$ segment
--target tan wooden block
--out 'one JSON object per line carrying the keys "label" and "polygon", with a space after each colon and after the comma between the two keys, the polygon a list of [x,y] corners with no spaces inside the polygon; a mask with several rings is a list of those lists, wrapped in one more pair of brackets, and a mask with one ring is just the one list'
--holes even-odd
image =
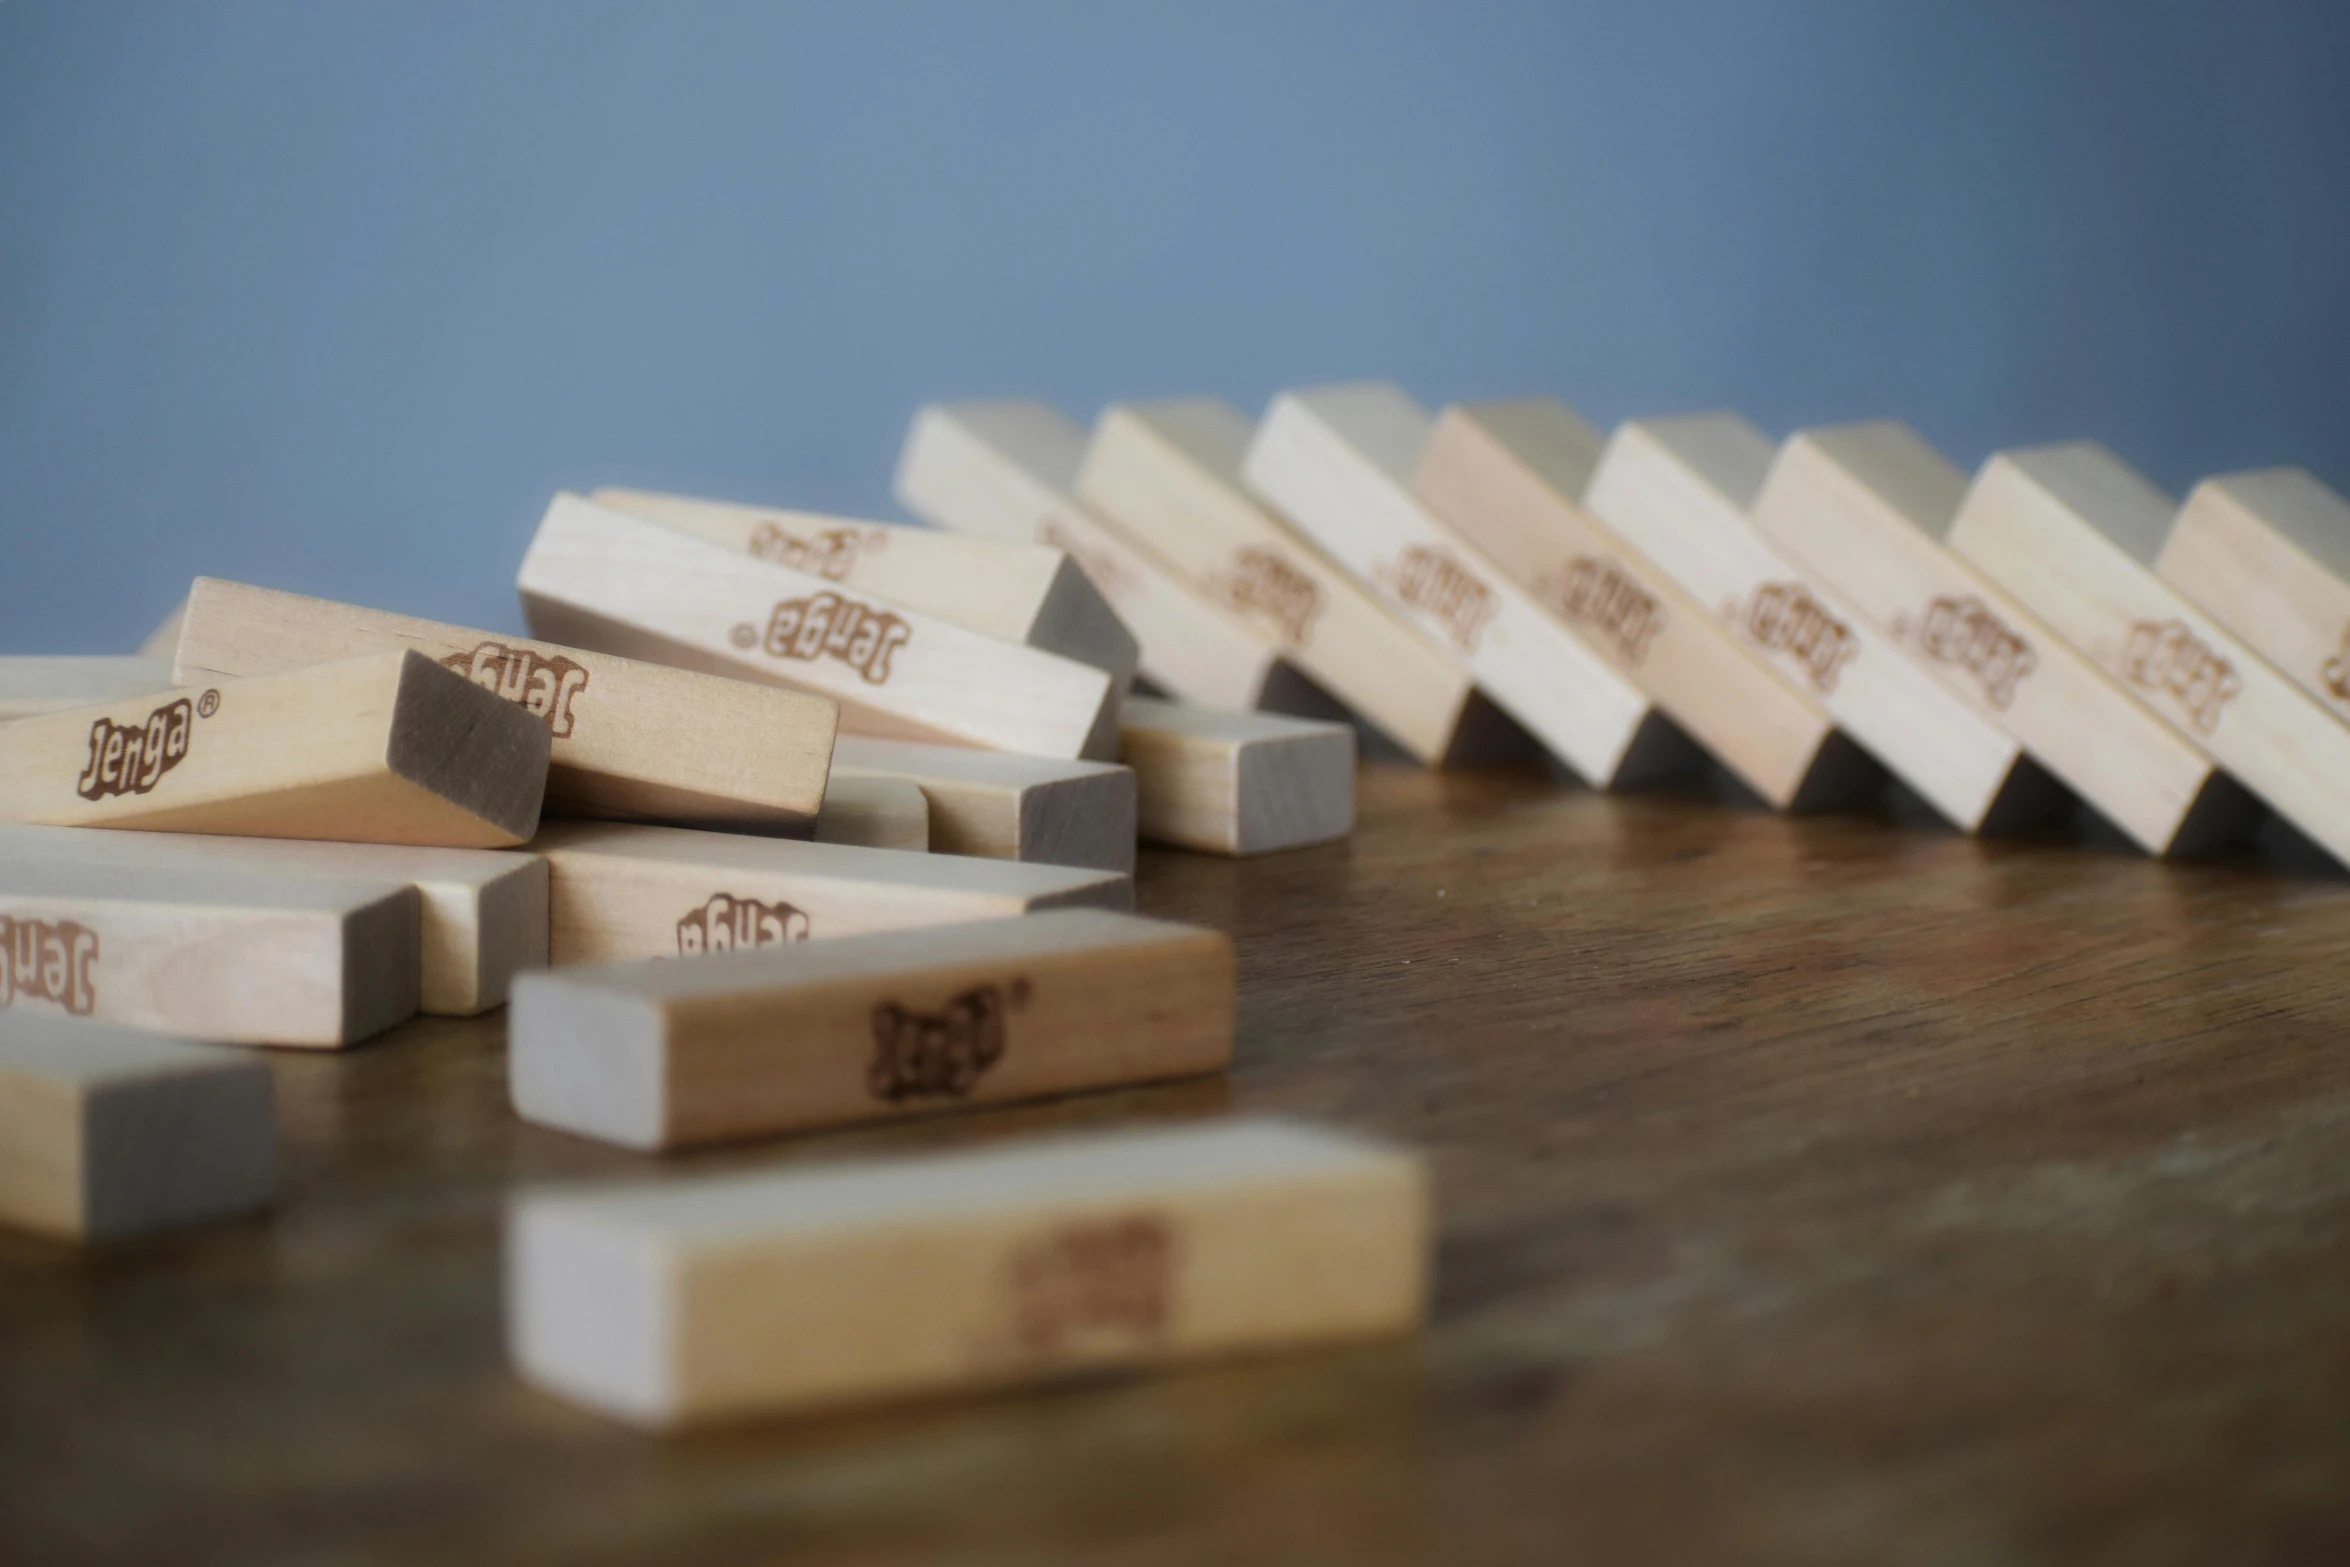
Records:
{"label": "tan wooden block", "polygon": [[2157,574],[2333,714],[2350,722],[2350,503],[2303,469],[2281,468],[2216,476],[2198,484],[2180,510],[2156,561]]}
{"label": "tan wooden block", "polygon": [[1585,494],[1585,506],[1703,604],[1713,605],[1740,638],[1769,654],[1779,669],[1802,681],[1843,729],[1963,832],[1994,832],[2042,822],[2066,807],[2068,797],[2005,730],[1981,716],[1812,574],[1798,567],[1756,528],[1749,513],[1775,455],[1769,442],[1741,417],[1725,413],[1628,422],[1612,435]]}
{"label": "tan wooden block", "polygon": [[182,683],[270,672],[373,652],[412,648],[525,709],[546,728],[551,742],[545,806],[552,815],[663,821],[806,836],[813,830],[837,723],[837,705],[827,699],[651,663],[201,577],[194,583],[176,664]]}
{"label": "tan wooden block", "polygon": [[663,1429],[756,1414],[1035,1381],[1102,1366],[1157,1364],[1409,1332],[1425,1311],[1433,1214],[1427,1175],[1417,1156],[1367,1140],[1289,1123],[1245,1120],[1094,1136],[1023,1140],[966,1151],[644,1185],[553,1189],[519,1196],[508,1211],[506,1316],[509,1352],[526,1380],[622,1420]]}
{"label": "tan wooden block", "polygon": [[550,954],[555,965],[679,956],[1019,914],[1057,907],[1133,908],[1130,876],[1079,868],[618,824],[551,823],[533,846],[550,864]]}
{"label": "tan wooden block", "polygon": [[141,643],[139,651],[141,656],[159,660],[168,664],[174,656],[179,642],[187,606],[184,598],[161,620]]}
{"label": "tan wooden block", "polygon": [[268,1206],[275,1190],[275,1134],[272,1074],[266,1063],[244,1054],[99,1024],[43,1017],[0,1010],[0,1222],[84,1241],[112,1239],[243,1214]]}
{"label": "tan wooden block", "polygon": [[1139,835],[1148,842],[1225,855],[1251,855],[1333,841],[1350,833],[1354,817],[1355,733],[1345,724],[1207,709],[1144,698],[1130,698],[1124,709],[1121,756],[1137,778]]}
{"label": "tan wooden block", "polygon": [[2340,860],[2350,863],[2350,730],[2156,574],[2155,567],[2177,511],[2169,498],[2100,444],[2078,441],[1996,454],[1975,477],[1951,530],[1950,545],[2112,677],[2122,682],[2276,811]]}
{"label": "tan wooden block", "polygon": [[0,656],[0,722],[169,690],[173,684],[168,660],[144,656]]}
{"label": "tan wooden block", "polygon": [[835,744],[833,780],[889,777],[915,783],[929,802],[930,845],[934,852],[1037,862],[1131,873],[1135,864],[1137,790],[1132,769],[1116,764],[1024,756],[844,734]]}
{"label": "tan wooden block", "polygon": [[0,859],[0,1005],[224,1042],[320,1047],[347,1046],[413,1015],[419,999],[420,906],[411,885],[226,868]]}
{"label": "tan wooden block", "polygon": [[187,687],[14,722],[0,751],[0,821],[256,836],[474,847],[508,847],[535,830],[546,780],[549,741],[542,725],[423,655],[407,652],[378,654],[205,687]]}
{"label": "tan wooden block", "polygon": [[1220,1071],[1230,1060],[1235,977],[1231,941],[1219,932],[1091,908],[720,954],[690,964],[658,961],[590,966],[526,978],[518,988],[510,1026],[509,1075],[514,1109],[523,1119],[640,1149],[663,1149]]}
{"label": "tan wooden block", "polygon": [[2201,749],[2178,735],[1976,569],[1941,546],[1965,492],[1966,477],[1904,424],[1882,421],[1801,432],[1782,445],[1752,510],[1756,526],[1877,628],[1933,671],[1950,689],[2020,740],[2029,753],[2151,854],[2191,853],[2240,836],[2262,813]]}
{"label": "tan wooden block", "polygon": [[572,645],[820,694],[841,703],[841,729],[1044,755],[1107,758],[1114,749],[1117,681],[1100,669],[981,633],[901,602],[848,592],[824,579],[564,494],[549,505],[517,576],[526,618],[536,634]]}
{"label": "tan wooden block", "polygon": [[929,847],[929,803],[920,787],[908,779],[880,775],[835,775],[831,778],[817,824],[816,842],[925,853]]}

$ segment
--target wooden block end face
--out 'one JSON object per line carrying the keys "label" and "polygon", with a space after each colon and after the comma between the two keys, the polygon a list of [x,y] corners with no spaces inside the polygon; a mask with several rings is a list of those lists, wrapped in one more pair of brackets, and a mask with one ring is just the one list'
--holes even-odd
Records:
{"label": "wooden block end face", "polygon": [[416,1014],[422,1001],[422,898],[417,888],[407,885],[351,912],[341,926],[342,1017],[336,1045],[346,1045],[369,1038]]}
{"label": "wooden block end face", "polygon": [[1751,508],[1775,456],[1774,448],[1762,432],[1738,414],[1727,411],[1627,421],[1613,433],[1588,486],[1594,509],[1608,515],[1596,496],[1620,483],[1678,486],[1700,485],[1718,501],[1744,512]]}
{"label": "wooden block end face", "polygon": [[508,1212],[505,1241],[505,1320],[509,1355],[526,1380],[618,1420],[654,1430],[674,1425],[683,1414],[676,1377],[677,1302],[673,1260],[658,1236],[599,1221],[593,1209],[551,1193],[518,1197]]}
{"label": "wooden block end face", "polygon": [[1239,821],[1233,852],[1243,856],[1273,852],[1339,840],[1351,833],[1355,815],[1356,736],[1350,727],[1333,724],[1311,726],[1307,732],[1240,748],[1237,754]]}
{"label": "wooden block end face", "polygon": [[452,823],[445,838],[427,826],[413,841],[475,847],[508,847],[526,841],[536,830],[547,779],[551,734],[544,720],[421,654],[412,651],[403,657],[386,763],[395,774],[479,824]]}
{"label": "wooden block end face", "polygon": [[[425,952],[418,1010],[436,1015],[473,1016],[507,1004],[516,975],[547,967],[549,960],[549,871],[543,858],[527,855],[511,871],[483,885],[470,901],[469,918],[462,926],[433,918],[438,889],[428,883],[418,888],[425,905]],[[462,940],[461,952],[447,949]]]}
{"label": "wooden block end face", "polygon": [[[1138,805],[1136,775],[1131,767],[1118,766],[1050,785],[1031,786],[1021,791],[1016,804],[1017,834],[1010,858],[1113,872],[1130,878],[1135,868]],[[1131,907],[1131,880],[1126,883]],[[950,852],[988,852],[968,849]]]}
{"label": "wooden block end face", "polygon": [[1442,472],[1472,472],[1499,462],[1513,462],[1565,500],[1578,501],[1587,488],[1605,445],[1605,437],[1565,403],[1547,397],[1452,405],[1440,415],[1421,462],[1417,482],[1425,491],[1430,478]]}
{"label": "wooden block end face", "polygon": [[626,990],[597,984],[594,967],[517,975],[511,987],[508,1032],[509,1097],[515,1113],[524,1120],[644,1151],[671,1146],[667,1064],[667,1019],[658,1005]]}
{"label": "wooden block end face", "polygon": [[1991,461],[2011,469],[2016,478],[2038,489],[2048,500],[2140,566],[2151,571],[2157,563],[2178,509],[2176,503],[2106,447],[2082,440],[1999,453]]}

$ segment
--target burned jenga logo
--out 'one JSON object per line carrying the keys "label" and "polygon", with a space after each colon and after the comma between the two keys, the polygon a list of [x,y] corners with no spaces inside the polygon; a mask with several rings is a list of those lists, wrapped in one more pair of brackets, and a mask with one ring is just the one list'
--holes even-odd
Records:
{"label": "burned jenga logo", "polygon": [[879,685],[891,678],[893,654],[910,641],[912,627],[899,615],[829,591],[776,604],[763,637],[750,625],[736,625],[731,637],[739,647],[761,645],[770,656],[805,661],[831,656],[849,665],[867,683]]}
{"label": "burned jenga logo", "polygon": [[812,537],[796,534],[770,520],[761,520],[754,529],[748,545],[749,553],[835,582],[847,579],[861,554],[879,552],[887,547],[889,531],[880,527],[831,527],[817,530]]}
{"label": "burned jenga logo", "polygon": [[785,902],[769,903],[718,893],[677,922],[677,945],[681,957],[808,940],[810,922],[806,913]]}
{"label": "burned jenga logo", "polygon": [[1436,619],[1456,646],[1463,652],[1474,652],[1483,629],[1495,611],[1493,592],[1448,552],[1413,545],[1379,575],[1403,603]]}
{"label": "burned jenga logo", "polygon": [[1006,1050],[1006,1013],[1027,1003],[1029,982],[1019,978],[1006,987],[990,984],[959,992],[937,1011],[916,1010],[891,1001],[876,1004],[871,1018],[876,1051],[868,1071],[868,1084],[876,1098],[895,1103],[915,1098],[964,1097]]}
{"label": "burned jenga logo", "polygon": [[[90,729],[88,759],[76,786],[77,795],[92,802],[116,795],[147,793],[187,755],[197,706],[185,697],[156,708],[141,724],[119,725],[100,717]],[[218,707],[218,692],[207,691],[201,699],[206,717]]]}
{"label": "burned jenga logo", "polygon": [[1979,597],[1935,596],[1921,620],[1913,621],[1906,615],[1897,616],[1893,624],[1894,635],[1931,659],[1968,670],[1979,681],[1986,699],[1997,709],[2010,707],[2018,685],[2037,667],[2037,656],[2021,635],[2004,624]]}
{"label": "burned jenga logo", "polygon": [[486,641],[469,651],[442,657],[441,664],[542,719],[553,738],[569,738],[574,728],[573,701],[590,683],[587,669],[568,657]]}
{"label": "burned jenga logo", "polygon": [[2350,628],[2345,628],[2340,649],[2322,666],[2321,675],[2327,690],[2337,701],[2350,705]]}
{"label": "burned jenga logo", "polygon": [[100,949],[97,933],[73,921],[52,922],[24,917],[0,916],[0,1006],[10,1006],[22,1000],[44,1000],[57,1004],[70,1015],[89,1015],[95,1004],[93,969]]}
{"label": "burned jenga logo", "polygon": [[2143,621],[2133,624],[2123,662],[2129,679],[2144,688],[2169,694],[2186,712],[2195,727],[2206,734],[2218,728],[2224,706],[2240,689],[2240,680],[2230,663],[2201,641],[2184,622],[2175,619],[2167,622]]}
{"label": "burned jenga logo", "polygon": [[1803,665],[1812,686],[1823,694],[1834,691],[1841,669],[1857,655],[1858,648],[1850,628],[1834,617],[1802,583],[1761,583],[1742,607],[1734,601],[1724,605],[1724,616],[1759,647],[1791,655]]}
{"label": "burned jenga logo", "polygon": [[1636,668],[1643,660],[1654,637],[1666,621],[1661,603],[1613,559],[1580,555],[1536,583],[1540,595],[1563,616],[1606,637],[1626,665]]}
{"label": "burned jenga logo", "polygon": [[1111,1346],[1147,1345],[1165,1336],[1173,1313],[1179,1239],[1171,1221],[1163,1215],[1145,1212],[1121,1217],[1068,1221],[1013,1249],[1008,1269],[1014,1339],[1022,1353],[1052,1357],[1107,1340]]}
{"label": "burned jenga logo", "polygon": [[1275,551],[1258,547],[1243,547],[1236,552],[1228,569],[1211,575],[1208,585],[1218,598],[1238,611],[1258,613],[1270,621],[1286,647],[1303,647],[1321,607],[1321,591],[1315,582]]}

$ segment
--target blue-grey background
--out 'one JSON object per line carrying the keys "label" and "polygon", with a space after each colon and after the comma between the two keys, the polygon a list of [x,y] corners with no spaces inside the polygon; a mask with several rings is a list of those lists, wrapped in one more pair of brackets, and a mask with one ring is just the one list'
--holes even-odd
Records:
{"label": "blue-grey background", "polygon": [[1281,385],[1387,375],[1427,400],[1553,390],[1596,419],[1732,404],[1769,429],[1894,413],[1970,467],[2001,444],[2101,437],[2173,489],[2213,469],[2296,461],[2350,487],[2350,5],[2257,3],[1396,3],[1239,0],[783,4],[0,2],[0,652],[127,650],[199,571],[510,628],[512,567],[550,491],[612,481],[891,516],[887,476],[908,413],[923,398],[1038,394],[1084,418],[1110,397],[1210,391],[1255,410]]}

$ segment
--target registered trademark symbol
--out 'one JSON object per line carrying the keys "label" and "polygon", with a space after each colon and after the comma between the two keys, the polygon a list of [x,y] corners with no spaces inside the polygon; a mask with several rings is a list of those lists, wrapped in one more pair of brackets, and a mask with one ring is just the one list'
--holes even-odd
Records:
{"label": "registered trademark symbol", "polygon": [[730,633],[730,640],[737,648],[751,648],[757,640],[757,630],[750,624],[742,623],[734,626]]}
{"label": "registered trademark symbol", "polygon": [[216,713],[220,704],[220,692],[216,689],[207,689],[201,694],[197,706],[198,716],[208,718]]}

